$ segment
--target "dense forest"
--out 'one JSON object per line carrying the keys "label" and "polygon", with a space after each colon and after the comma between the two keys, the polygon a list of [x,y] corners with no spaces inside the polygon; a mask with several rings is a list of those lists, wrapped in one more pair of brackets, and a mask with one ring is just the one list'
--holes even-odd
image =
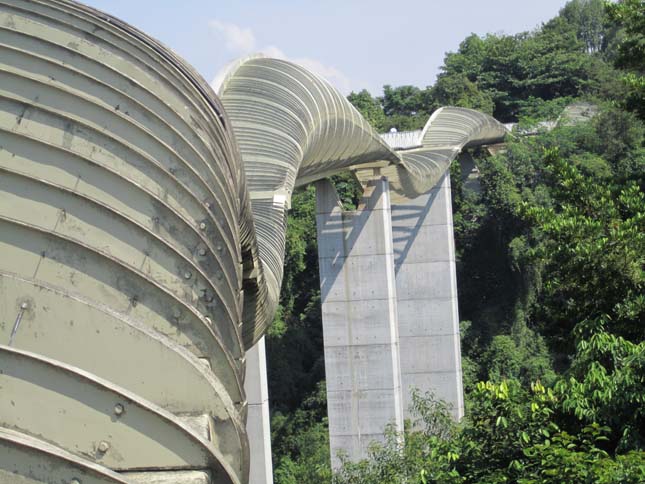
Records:
{"label": "dense forest", "polygon": [[[534,136],[509,135],[505,147],[493,154],[483,150],[473,153],[479,170],[478,191],[464,187],[458,162],[451,168],[466,407],[466,416],[459,424],[451,421],[444,405],[431,395],[416,395],[417,425],[406,430],[404,444],[393,434],[386,444],[373,447],[369,460],[346,464],[333,476],[330,469],[326,418],[323,352],[313,187],[307,187],[295,193],[289,217],[285,277],[279,311],[267,339],[275,484],[480,483],[645,483],[645,95],[645,2],[638,0],[605,3],[600,0],[573,0],[565,5],[557,16],[533,31],[512,35],[471,35],[447,55],[435,84],[426,88],[385,86],[382,97],[374,97],[364,90],[348,97],[378,131],[419,129],[439,105],[466,106],[492,114],[502,122],[518,122],[517,132],[531,128]],[[361,190],[348,174],[333,179],[345,205],[351,209]],[[572,123],[561,115],[565,107],[574,103],[592,106],[595,115],[585,122]],[[559,121],[553,130],[540,129],[539,121]]]}

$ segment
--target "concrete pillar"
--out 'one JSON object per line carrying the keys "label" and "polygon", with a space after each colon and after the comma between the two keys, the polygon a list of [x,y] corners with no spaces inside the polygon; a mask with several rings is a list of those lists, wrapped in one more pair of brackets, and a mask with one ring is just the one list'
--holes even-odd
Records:
{"label": "concrete pillar", "polygon": [[463,416],[463,395],[453,226],[449,175],[447,173],[430,192],[413,200],[392,205],[392,221],[400,345],[402,397],[405,418],[410,418],[411,390],[416,387],[422,392],[431,391],[439,398],[451,405],[453,415],[457,420]]}
{"label": "concrete pillar", "polygon": [[246,366],[245,389],[248,405],[247,428],[250,450],[250,471],[249,484],[273,484],[270,424],[267,377],[265,342],[264,336],[253,348],[246,352]]}
{"label": "concrete pillar", "polygon": [[363,458],[370,443],[375,440],[383,440],[385,427],[391,423],[396,430],[402,430],[403,420],[402,416],[394,266],[388,181],[380,178],[369,183],[363,205],[358,211],[342,212],[334,187],[327,180],[316,183],[318,242],[329,424],[332,467],[338,467],[338,451],[344,453],[352,460]]}

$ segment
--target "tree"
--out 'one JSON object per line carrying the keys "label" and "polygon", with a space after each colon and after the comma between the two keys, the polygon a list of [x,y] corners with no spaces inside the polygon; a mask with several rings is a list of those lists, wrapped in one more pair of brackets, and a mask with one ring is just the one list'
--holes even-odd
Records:
{"label": "tree", "polygon": [[615,4],[607,4],[607,11],[611,20],[624,31],[624,35],[618,47],[618,53],[615,62],[616,66],[627,71],[623,79],[629,90],[629,95],[626,101],[626,106],[637,113],[641,119],[645,119],[645,2],[641,0],[623,0]]}
{"label": "tree", "polygon": [[564,17],[576,30],[576,35],[578,39],[585,43],[587,53],[594,53],[598,52],[604,47],[605,35],[606,11],[604,2],[601,0],[572,0],[566,4],[564,8],[560,11],[560,16]]}
{"label": "tree", "polygon": [[380,132],[384,131],[386,128],[386,118],[385,113],[378,99],[374,98],[367,90],[363,89],[358,93],[351,92],[348,96],[348,100],[361,114],[370,124],[375,129]]}
{"label": "tree", "polygon": [[401,115],[406,116],[415,116],[419,113],[424,111],[424,106],[422,92],[418,87],[407,85],[393,88],[389,85],[385,85],[383,89],[384,93],[382,98],[382,102],[384,111],[387,116]]}
{"label": "tree", "polygon": [[468,416],[461,425],[451,424],[445,408],[430,395],[416,396],[416,406],[420,416],[420,430],[406,429],[403,437],[390,433],[385,443],[372,445],[368,459],[356,463],[346,462],[333,479],[334,484],[406,484],[509,483],[526,484],[597,483],[604,484],[641,483],[645,477],[645,452],[634,451],[614,456],[602,448],[609,428],[595,423],[587,425],[572,434],[557,423],[558,416],[562,410],[557,393],[538,382],[526,387],[513,380],[508,380],[500,383],[480,382],[471,394],[471,408]]}
{"label": "tree", "polygon": [[538,304],[541,309],[539,313],[545,325],[544,330],[567,346],[571,344],[571,332],[578,323],[604,320],[611,325],[609,332],[636,342],[645,338],[645,330],[639,322],[645,320],[645,209],[645,195],[635,183],[617,187],[598,183],[583,174],[574,166],[561,158],[554,149],[546,154],[545,161],[554,202],[552,207],[534,207],[524,204],[527,218],[537,224],[539,231],[534,237],[539,241],[533,252],[538,264],[543,264],[543,287]]}
{"label": "tree", "polygon": [[458,74],[451,76],[439,76],[436,83],[432,89],[432,95],[435,101],[437,107],[446,106],[456,106],[474,109],[492,115],[494,107],[493,99],[489,93],[480,91],[476,84],[472,82],[463,74]]}

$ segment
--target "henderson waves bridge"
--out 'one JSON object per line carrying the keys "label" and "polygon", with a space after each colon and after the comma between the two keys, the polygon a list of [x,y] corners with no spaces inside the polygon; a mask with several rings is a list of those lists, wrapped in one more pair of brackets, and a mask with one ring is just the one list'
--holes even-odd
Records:
{"label": "henderson waves bridge", "polygon": [[[263,336],[275,313],[283,274],[286,216],[294,187],[315,182],[331,447],[357,459],[389,422],[399,429],[408,413],[410,387],[432,390],[452,404],[456,418],[463,412],[448,166],[463,148],[501,142],[506,128],[490,117],[468,109],[443,108],[435,112],[420,133],[379,136],[341,94],[317,76],[283,59],[248,58],[231,66],[217,96],[189,65],[155,40],[115,18],[69,0],[0,0],[0,483],[97,484],[136,483],[170,484],[261,483],[271,479]],[[344,213],[326,176],[350,169],[366,188],[359,210]]]}

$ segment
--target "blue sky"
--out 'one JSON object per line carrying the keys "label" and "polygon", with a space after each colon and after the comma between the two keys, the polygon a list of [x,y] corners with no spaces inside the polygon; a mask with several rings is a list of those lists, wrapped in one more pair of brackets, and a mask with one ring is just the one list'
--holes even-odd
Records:
{"label": "blue sky", "polygon": [[395,86],[410,84],[422,87],[433,84],[446,51],[455,51],[460,43],[468,34],[505,33],[510,34],[532,29],[556,15],[566,0],[397,0],[319,0],[315,1],[279,0],[84,0],[87,4],[121,18],[165,43],[188,61],[210,82],[227,63],[241,56],[260,51],[299,62],[325,77],[344,93],[365,88],[378,95],[385,83]]}

